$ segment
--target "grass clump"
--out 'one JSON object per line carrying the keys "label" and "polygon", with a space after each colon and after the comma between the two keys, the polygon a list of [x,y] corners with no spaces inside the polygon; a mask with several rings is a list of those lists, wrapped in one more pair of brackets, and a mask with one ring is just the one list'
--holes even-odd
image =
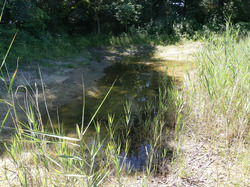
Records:
{"label": "grass clump", "polygon": [[192,90],[192,94],[200,94],[191,96],[195,99],[203,99],[197,103],[199,108],[202,109],[197,113],[203,121],[209,122],[206,126],[207,136],[211,131],[212,135],[215,132],[220,133],[220,129],[225,132],[224,137],[228,144],[240,140],[246,139],[247,128],[249,123],[250,111],[250,83],[249,76],[250,72],[249,67],[250,62],[249,56],[250,50],[250,38],[248,35],[245,39],[240,39],[237,32],[227,23],[227,30],[223,36],[211,37],[205,45],[203,51],[199,53],[197,57],[198,67],[196,87],[196,90]]}
{"label": "grass clump", "polygon": [[[108,160],[105,159],[105,154],[100,151],[103,146],[103,140],[98,139],[100,131],[98,131],[91,145],[87,145],[84,139],[84,135],[96,115],[94,115],[86,127],[82,122],[81,126],[76,125],[76,138],[65,136],[63,130],[59,128],[59,130],[54,129],[52,124],[50,132],[47,131],[42,121],[38,100],[37,101],[38,95],[31,95],[27,88],[24,100],[24,106],[20,105],[16,106],[14,96],[11,86],[8,89],[8,98],[0,100],[1,103],[8,105],[10,109],[7,111],[6,119],[10,113],[13,119],[15,134],[12,138],[10,144],[4,143],[8,157],[11,161],[6,164],[1,164],[1,171],[3,178],[1,178],[3,185],[15,185],[28,186],[32,185],[39,186],[62,185],[71,186],[71,185],[86,186],[98,186],[109,173],[109,166],[111,165]],[[18,108],[24,111],[26,116],[26,120],[22,121],[18,118]],[[0,132],[5,126],[5,119],[0,127]],[[114,145],[112,149],[114,153],[116,148]],[[99,110],[104,101],[103,101],[97,110]],[[1,80],[5,82],[5,78]],[[37,89],[35,94],[38,94]]]}
{"label": "grass clump", "polygon": [[[32,185],[39,186],[63,185],[70,186],[74,185],[79,186],[97,186],[111,180],[113,185],[121,186],[127,183],[123,181],[124,176],[136,172],[127,161],[128,154],[131,144],[131,138],[130,133],[134,125],[141,125],[141,132],[136,136],[150,135],[149,149],[147,153],[148,161],[142,173],[148,176],[158,172],[161,163],[165,162],[167,151],[164,146],[164,138],[167,133],[165,126],[164,118],[166,110],[162,104],[165,95],[159,98],[159,109],[147,105],[143,111],[151,116],[139,120],[141,124],[135,124],[133,117],[131,115],[131,102],[127,102],[124,108],[124,124],[119,120],[117,122],[114,115],[109,115],[107,124],[98,122],[92,123],[94,118],[104,101],[100,105],[89,123],[86,125],[83,118],[82,124],[76,126],[76,138],[65,136],[62,127],[56,130],[51,126],[52,130],[48,131],[48,127],[44,127],[40,114],[40,110],[36,102],[28,92],[25,94],[29,99],[25,101],[25,108],[23,108],[27,117],[27,122],[20,122],[17,112],[14,120],[16,133],[12,138],[10,144],[4,143],[8,156],[7,157],[11,161],[3,165],[1,172],[4,176],[3,180],[3,184],[28,186]],[[91,142],[85,140],[85,134],[90,125],[95,125],[96,132]],[[107,133],[105,138],[101,139],[101,130],[103,125],[107,125]],[[123,124],[123,133],[118,136],[115,132],[119,125],[120,129]],[[13,101],[8,104],[12,107],[10,113],[17,110]],[[156,112],[156,116],[152,117],[152,112]],[[165,167],[164,164],[160,167]],[[2,127],[4,127],[4,121]]]}
{"label": "grass clump", "polygon": [[[205,43],[203,49],[197,55],[198,70],[188,74],[184,83],[183,93],[184,111],[184,119],[187,125],[184,132],[184,138],[182,146],[183,153],[182,163],[180,167],[183,174],[184,168],[192,180],[199,180],[204,177],[208,179],[203,181],[208,184],[221,185],[244,185],[248,186],[250,183],[250,167],[249,152],[250,144],[249,140],[250,134],[249,122],[250,116],[250,81],[249,77],[250,73],[249,67],[250,63],[250,39],[249,32],[245,37],[240,37],[238,30],[234,29],[230,23],[227,23],[225,32],[221,35],[212,35]],[[199,161],[199,157],[204,158]]]}

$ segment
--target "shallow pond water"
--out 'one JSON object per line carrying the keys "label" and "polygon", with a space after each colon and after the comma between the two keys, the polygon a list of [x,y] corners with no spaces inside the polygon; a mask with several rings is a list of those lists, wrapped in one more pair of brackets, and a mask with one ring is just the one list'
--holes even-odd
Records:
{"label": "shallow pond water", "polygon": [[[99,105],[113,83],[115,81],[114,86],[100,110],[97,115],[95,120],[99,119],[101,121],[105,124],[108,118],[108,114],[115,114],[116,121],[118,121],[115,125],[117,125],[119,129],[119,119],[122,125],[124,125],[122,120],[125,119],[124,112],[124,107],[127,101],[131,101],[131,110],[132,108],[131,116],[138,116],[138,107],[143,106],[148,101],[157,96],[158,92],[158,80],[159,76],[155,66],[159,65],[157,61],[152,59],[147,55],[137,57],[125,57],[121,60],[115,62],[110,66],[104,69],[105,76],[96,82],[98,90],[94,93],[90,94],[86,94],[85,101],[85,123],[86,125],[97,109]],[[71,100],[65,105],[61,107],[56,111],[52,111],[50,114],[54,125],[59,123],[63,125],[65,131],[68,136],[76,136],[76,124],[81,124],[82,118],[82,110],[83,104],[82,95],[79,95]],[[126,163],[130,162],[132,168],[141,169],[146,161],[146,151],[150,150],[147,143],[147,139],[140,136],[135,132],[131,132],[131,146],[129,155],[126,159]],[[90,144],[93,143],[96,132],[93,124],[88,130],[85,136],[85,141]],[[101,137],[104,138],[107,133],[107,129],[104,124],[101,129]],[[120,157],[122,162],[125,156],[121,153]]]}
{"label": "shallow pond water", "polygon": [[[107,119],[107,114],[114,114],[114,112],[117,117],[123,115],[124,111],[124,105],[128,100],[132,101],[133,105],[133,111],[136,115],[136,106],[143,104],[149,99],[158,95],[158,72],[154,70],[155,64],[150,63],[150,57],[146,56],[142,57],[126,57],[119,61],[114,62],[112,65],[104,69],[105,76],[99,80],[98,80],[96,84],[98,89],[95,93],[86,94],[85,99],[85,122],[88,122],[96,110],[110,88],[113,83],[115,82],[114,86],[112,90],[97,115],[97,118],[102,119]],[[75,131],[75,125],[80,123],[82,120],[82,105],[83,107],[82,92],[80,95],[73,98],[65,105],[54,111],[50,113],[53,123],[56,124],[59,122],[64,125],[65,130],[68,131],[72,130]]]}

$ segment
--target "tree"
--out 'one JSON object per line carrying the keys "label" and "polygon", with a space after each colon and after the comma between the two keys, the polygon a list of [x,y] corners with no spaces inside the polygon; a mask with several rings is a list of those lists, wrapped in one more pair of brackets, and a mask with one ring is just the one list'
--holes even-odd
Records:
{"label": "tree", "polygon": [[127,33],[128,29],[128,25],[133,23],[133,24],[137,23],[139,19],[139,15],[141,14],[141,10],[142,6],[134,1],[130,0],[123,0],[113,3],[113,7],[114,6],[116,11],[115,15],[116,19],[121,23],[119,24],[125,25],[126,31]]}

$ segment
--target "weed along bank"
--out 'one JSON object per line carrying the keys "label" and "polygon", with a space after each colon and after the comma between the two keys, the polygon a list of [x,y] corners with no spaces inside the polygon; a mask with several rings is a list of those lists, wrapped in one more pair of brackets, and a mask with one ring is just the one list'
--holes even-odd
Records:
{"label": "weed along bank", "polygon": [[[7,150],[2,154],[13,154],[15,161],[25,163],[34,171],[46,173],[46,164],[51,167],[61,171],[54,176],[64,177],[68,175],[64,171],[66,164],[68,170],[74,173],[75,177],[68,176],[71,181],[77,179],[78,183],[94,184],[98,182],[104,182],[108,176],[114,180],[115,175],[109,172],[111,168],[116,169],[116,175],[120,175],[120,183],[126,173],[146,173],[150,174],[160,168],[159,161],[155,162],[155,155],[159,156],[164,149],[164,160],[170,160],[172,152],[170,147],[163,142],[169,136],[171,129],[171,122],[165,122],[168,116],[174,115],[167,112],[166,105],[167,99],[166,90],[172,88],[175,81],[182,80],[171,71],[167,72],[166,66],[173,67],[174,62],[179,70],[184,71],[187,65],[182,62],[186,59],[187,64],[193,60],[192,51],[188,52],[189,45],[198,48],[199,42],[186,45],[161,47],[160,50],[151,46],[147,46],[138,50],[137,48],[122,49],[118,48],[116,52],[105,49],[93,50],[94,54],[102,57],[101,62],[92,62],[84,67],[78,66],[79,61],[71,62],[77,64],[72,68],[65,68],[64,64],[69,62],[60,62],[62,69],[58,72],[53,72],[52,76],[47,68],[41,67],[44,72],[40,70],[43,86],[39,84],[33,88],[32,83],[20,91],[15,92],[17,101],[24,110],[25,116],[16,109],[20,119],[27,117],[26,122],[19,122],[23,125],[27,123],[20,139],[13,139],[17,144],[6,145]],[[42,89],[42,93],[36,93],[37,104],[32,105],[32,100],[26,100],[28,95],[33,100],[32,93],[33,89]],[[87,172],[89,176],[95,176],[94,178],[84,177],[85,173],[80,173],[79,164],[85,169],[81,172]],[[99,73],[92,70],[97,66],[103,66]],[[41,154],[49,154],[46,161],[41,159]],[[161,54],[169,54],[170,59],[162,59]],[[29,158],[29,162],[22,160],[24,154]],[[20,103],[24,97],[26,108]],[[60,81],[56,82],[47,81],[53,78]],[[82,79],[88,80],[85,84],[81,84]],[[23,72],[32,77],[32,72]],[[165,173],[167,166],[161,170]],[[180,49],[178,53],[171,52]],[[21,78],[14,83],[20,83]],[[18,174],[15,179],[18,184]],[[37,109],[37,105],[44,106]],[[94,76],[95,73],[103,76]],[[35,168],[40,164],[41,168]],[[13,168],[17,167],[14,163]],[[182,60],[174,60],[174,58]]]}

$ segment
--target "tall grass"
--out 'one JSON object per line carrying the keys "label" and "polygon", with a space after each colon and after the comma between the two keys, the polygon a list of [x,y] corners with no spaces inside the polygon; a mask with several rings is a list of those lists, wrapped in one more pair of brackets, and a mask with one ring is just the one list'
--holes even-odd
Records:
{"label": "tall grass", "polygon": [[[86,144],[83,137],[85,133],[95,117],[95,114],[89,123],[85,127],[83,122],[81,127],[77,126],[76,131],[78,138],[73,138],[65,136],[63,132],[55,132],[53,133],[47,132],[40,117],[38,105],[32,98],[27,90],[24,107],[20,106],[26,114],[28,123],[19,121],[17,112],[14,103],[15,99],[11,95],[12,91],[9,92],[9,97],[10,101],[6,100],[1,100],[2,103],[7,104],[11,106],[6,115],[14,113],[15,115],[13,118],[16,125],[15,128],[16,133],[12,140],[10,145],[5,144],[6,150],[12,163],[6,167],[4,184],[28,186],[33,185],[45,186],[52,185],[69,185],[98,186],[109,172],[109,162],[103,162],[104,155],[99,152],[103,145],[103,140],[98,139],[99,134],[98,130],[96,140],[90,145]],[[97,113],[107,96],[106,96],[95,113]],[[5,118],[4,120],[0,130],[4,128]],[[8,171],[10,170],[13,171],[10,177]],[[108,95],[112,88],[112,86],[107,94]],[[14,181],[10,178],[14,176]],[[36,99],[39,96],[35,96]]]}
{"label": "tall grass", "polygon": [[[210,154],[216,155],[216,158],[212,157],[210,158],[215,161],[209,163],[210,171],[215,171],[208,180],[215,185],[222,185],[240,184],[249,185],[249,173],[250,169],[249,150],[250,130],[249,126],[250,112],[250,68],[250,60],[249,56],[250,52],[250,35],[240,36],[238,30],[233,27],[230,23],[227,22],[225,32],[221,35],[212,34],[205,42],[202,50],[196,56],[198,68],[195,72],[189,73],[184,83],[183,94],[183,102],[185,107],[183,112],[187,127],[184,132],[189,136],[183,136],[189,140],[191,135],[192,137],[189,143],[197,144],[202,141],[202,147],[207,146],[207,149],[210,149]],[[190,170],[186,171],[191,177],[193,172]],[[195,166],[194,157],[193,162],[188,164]],[[206,173],[205,168],[201,173]],[[222,173],[224,173],[224,177],[221,178]],[[203,147],[204,154],[206,153]]]}
{"label": "tall grass", "polygon": [[236,142],[243,139],[246,137],[249,123],[250,107],[250,80],[249,78],[250,72],[249,68],[250,62],[249,56],[250,52],[250,37],[248,36],[241,38],[236,29],[235,31],[230,23],[227,23],[226,30],[222,36],[212,36],[204,46],[204,50],[197,55],[197,61],[199,66],[197,76],[195,80],[196,82],[190,80],[193,84],[190,92],[193,94],[184,94],[195,101],[200,110],[196,113],[202,121],[207,121],[206,126],[200,127],[206,132],[207,136],[216,132],[221,134],[220,130],[226,133],[223,136],[227,142],[231,141]]}

